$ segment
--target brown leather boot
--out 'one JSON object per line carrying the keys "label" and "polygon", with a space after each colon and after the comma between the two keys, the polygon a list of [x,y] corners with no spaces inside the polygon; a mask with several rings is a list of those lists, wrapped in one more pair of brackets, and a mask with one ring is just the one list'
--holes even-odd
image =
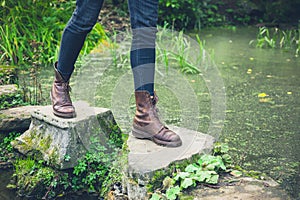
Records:
{"label": "brown leather boot", "polygon": [[69,81],[66,82],[61,75],[57,70],[57,64],[56,62],[54,67],[55,73],[55,80],[54,80],[50,94],[53,110],[53,112],[56,116],[64,118],[71,118],[76,117],[75,109],[70,98],[69,91],[70,93],[71,89],[69,85]]}
{"label": "brown leather boot", "polygon": [[133,123],[132,133],[136,138],[153,140],[152,141],[159,145],[170,147],[176,147],[181,146],[182,142],[179,136],[175,133],[162,124],[158,117],[157,112],[156,104],[158,100],[157,95],[151,96],[148,91],[135,91],[136,107],[136,112]]}

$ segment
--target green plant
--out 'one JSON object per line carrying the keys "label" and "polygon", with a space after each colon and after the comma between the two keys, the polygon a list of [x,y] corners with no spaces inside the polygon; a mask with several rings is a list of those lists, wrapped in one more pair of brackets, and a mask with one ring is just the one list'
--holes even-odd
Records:
{"label": "green plant", "polygon": [[0,144],[0,161],[4,161],[5,162],[12,158],[13,148],[11,145],[11,141],[12,141],[17,137],[21,134],[20,133],[12,132],[3,138],[3,139]]}
{"label": "green plant", "polygon": [[83,159],[79,160],[78,165],[74,167],[73,174],[75,175],[72,179],[72,185],[73,189],[77,190],[81,190],[87,187],[90,192],[95,192],[99,193],[103,195],[107,192],[109,188],[109,184],[121,181],[119,175],[113,175],[113,173],[119,173],[116,167],[112,167],[113,163],[116,158],[116,154],[112,153],[113,152],[107,153],[106,148],[102,147],[100,151],[98,148],[98,152],[92,153],[87,153]]}
{"label": "green plant", "polygon": [[[256,46],[260,48],[266,47],[275,48],[276,46],[276,34],[270,35],[270,32],[268,28],[264,27],[260,27],[259,30],[259,32],[257,38],[257,42]],[[275,33],[277,30],[278,29],[275,29]]]}
{"label": "green plant", "polygon": [[286,50],[293,49],[294,49],[295,53],[296,58],[299,54],[300,38],[300,29],[283,30],[276,28],[272,29],[265,27],[260,27],[257,36],[256,40],[252,40],[248,43],[251,45],[256,42],[255,46],[258,48],[281,48]]}
{"label": "green plant", "polygon": [[[177,35],[172,31],[168,33],[166,26],[161,29],[161,30],[158,34],[156,48],[156,57],[158,61],[164,63],[167,72],[170,65],[179,67],[181,72],[193,74],[201,72],[197,66],[202,62],[205,42],[200,40],[199,36],[197,36],[197,41],[199,45],[197,49],[191,49],[191,43],[190,39],[185,36],[181,30]],[[191,51],[193,53],[197,52],[197,54],[190,55]],[[168,49],[164,48],[168,47]]]}
{"label": "green plant", "polygon": [[79,190],[88,189],[89,192],[94,192],[98,194],[103,197],[108,191],[111,185],[118,182],[121,182],[122,177],[121,175],[120,162],[122,162],[121,148],[122,148],[124,143],[122,133],[117,125],[110,125],[110,131],[108,141],[106,142],[107,146],[102,146],[96,138],[92,139],[92,145],[91,151],[86,154],[83,158],[78,161],[78,165],[74,167],[72,179],[72,189]]}
{"label": "green plant", "polygon": [[17,93],[7,94],[0,96],[0,110],[14,107],[24,105],[28,105],[28,103],[24,102],[22,94],[19,90]]}
{"label": "green plant", "polygon": [[12,84],[16,84],[18,83],[17,70],[15,66],[12,66],[0,65],[0,85]]}
{"label": "green plant", "polygon": [[167,199],[173,200],[177,199],[178,195],[185,189],[196,186],[198,182],[199,183],[216,184],[218,183],[219,175],[218,173],[226,171],[231,168],[231,158],[229,154],[228,155],[229,148],[227,144],[216,142],[214,148],[213,155],[209,155],[205,154],[200,157],[197,162],[189,164],[184,168],[184,171],[180,171],[173,173],[172,178],[166,177],[163,182],[165,187],[166,191],[165,193],[154,193],[151,198],[151,200],[155,200],[164,197]]}
{"label": "green plant", "polygon": [[219,2],[215,2],[210,0],[198,1],[188,0],[184,1],[176,0],[159,0],[159,7],[160,5],[159,14],[159,21],[160,25],[169,24],[173,26],[178,29],[200,29],[207,26],[218,25],[224,21],[224,17],[218,12],[220,4]]}
{"label": "green plant", "polygon": [[[125,146],[120,145],[123,135],[121,135],[119,127],[111,126],[111,134],[115,134],[119,136],[110,136],[105,147],[97,142],[99,141],[94,138],[93,137],[92,142],[98,143],[97,147],[86,153],[84,157],[79,160],[77,165],[73,169],[58,171],[46,166],[44,160],[37,161],[30,156],[25,159],[21,157],[14,161],[15,175],[17,178],[16,188],[20,188],[20,195],[28,195],[38,199],[50,199],[66,195],[70,193],[86,191],[100,197],[104,197],[110,189],[113,184],[121,182],[122,178],[120,166],[124,165],[123,160],[127,156]],[[64,158],[66,162],[70,159],[70,155],[66,155]],[[5,144],[9,142],[5,140]]]}
{"label": "green plant", "polygon": [[[1,22],[0,37],[3,42],[0,48],[3,53],[1,57],[1,61],[17,65],[31,64],[33,62],[46,64],[53,61],[54,57],[53,56],[59,41],[63,24],[62,19],[66,21],[67,13],[71,11],[67,6],[71,7],[69,2],[65,8],[67,9],[57,7],[62,5],[65,3],[57,1],[56,2],[48,1],[22,1],[16,2],[11,0],[2,1],[0,13],[2,17]],[[38,53],[38,56],[33,56]]]}
{"label": "green plant", "polygon": [[[0,54],[1,52],[0,63],[15,65],[19,68],[27,70],[32,68],[52,65],[57,59],[60,41],[63,30],[75,7],[75,1],[56,0],[34,1],[35,0],[24,1],[2,0],[0,3],[0,26]],[[81,51],[81,55],[78,60],[80,61],[81,57],[89,53],[94,47],[100,43],[105,34],[101,24],[96,24],[90,34]],[[35,85],[34,87],[39,87]]]}
{"label": "green plant", "polygon": [[18,188],[19,195],[33,196],[37,199],[41,199],[45,197],[47,199],[54,196],[50,196],[50,190],[55,186],[58,175],[52,168],[43,166],[43,161],[37,161],[31,157],[24,158],[20,158],[16,159],[13,164],[15,169],[13,177],[16,177],[17,182],[15,187]]}

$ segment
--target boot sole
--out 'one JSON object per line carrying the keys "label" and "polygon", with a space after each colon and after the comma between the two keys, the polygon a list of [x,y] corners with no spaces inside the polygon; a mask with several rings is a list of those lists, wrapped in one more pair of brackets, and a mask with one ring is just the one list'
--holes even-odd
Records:
{"label": "boot sole", "polygon": [[53,114],[56,116],[63,118],[75,118],[76,117],[76,113],[67,113],[69,114],[57,112],[54,110],[53,109]]}
{"label": "boot sole", "polygon": [[132,128],[132,135],[137,138],[140,139],[147,139],[152,141],[156,144],[161,146],[170,147],[178,147],[182,145],[182,141],[181,140],[177,141],[170,142],[162,140],[160,140],[156,138],[153,136],[148,136],[150,135],[146,132],[141,131],[136,129],[133,127]]}

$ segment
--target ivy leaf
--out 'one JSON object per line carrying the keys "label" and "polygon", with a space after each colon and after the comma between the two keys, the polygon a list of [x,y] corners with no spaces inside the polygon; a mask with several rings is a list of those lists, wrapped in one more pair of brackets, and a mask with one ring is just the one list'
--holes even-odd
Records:
{"label": "ivy leaf", "polygon": [[179,186],[175,186],[177,187],[171,187],[166,191],[166,195],[167,199],[171,200],[175,200],[177,196],[180,192],[180,190]]}
{"label": "ivy leaf", "polygon": [[214,173],[213,172],[207,180],[206,178],[206,182],[210,184],[217,184],[218,182],[219,175],[213,171]]}
{"label": "ivy leaf", "polygon": [[210,178],[211,175],[209,171],[197,171],[195,178],[194,176],[193,178],[198,181],[200,182],[204,182],[206,178],[207,179]]}
{"label": "ivy leaf", "polygon": [[206,170],[213,171],[215,168],[216,164],[214,163],[212,163],[206,166]]}
{"label": "ivy leaf", "polygon": [[188,172],[179,172],[174,178],[175,181],[179,180],[179,178],[184,179],[189,176],[190,176],[190,173]]}
{"label": "ivy leaf", "polygon": [[226,154],[222,155],[222,158],[225,164],[227,164],[227,165],[232,163],[232,159],[230,155],[229,154]]}
{"label": "ivy leaf", "polygon": [[186,172],[194,172],[198,170],[200,168],[198,167],[197,167],[193,164],[188,165],[185,169]]}
{"label": "ivy leaf", "polygon": [[182,188],[186,188],[185,189],[194,184],[194,182],[192,178],[186,178],[182,181],[181,186]]}
{"label": "ivy leaf", "polygon": [[151,200],[160,200],[161,199],[160,195],[159,195],[156,193],[152,194],[152,195],[150,199]]}
{"label": "ivy leaf", "polygon": [[220,168],[225,171],[226,169],[226,167],[221,156],[217,156],[216,160],[217,162],[216,168],[217,166],[218,170]]}
{"label": "ivy leaf", "polygon": [[221,146],[221,153],[228,153],[229,149],[229,148],[228,144],[224,143],[222,143]]}

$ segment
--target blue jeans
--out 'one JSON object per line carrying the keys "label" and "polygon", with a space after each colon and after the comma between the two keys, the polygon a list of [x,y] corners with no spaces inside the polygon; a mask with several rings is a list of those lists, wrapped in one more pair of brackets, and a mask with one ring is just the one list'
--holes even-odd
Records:
{"label": "blue jeans", "polygon": [[[146,90],[153,96],[154,73],[155,63],[155,42],[157,29],[156,28],[158,13],[158,0],[128,0],[128,4],[129,8],[131,25],[133,37],[130,55],[130,59],[134,77],[135,90]],[[72,16],[64,30],[61,42],[57,68],[66,81],[69,79],[74,69],[74,65],[76,61],[85,40],[86,36],[92,29],[96,22],[104,0],[76,0],[76,8]]]}

